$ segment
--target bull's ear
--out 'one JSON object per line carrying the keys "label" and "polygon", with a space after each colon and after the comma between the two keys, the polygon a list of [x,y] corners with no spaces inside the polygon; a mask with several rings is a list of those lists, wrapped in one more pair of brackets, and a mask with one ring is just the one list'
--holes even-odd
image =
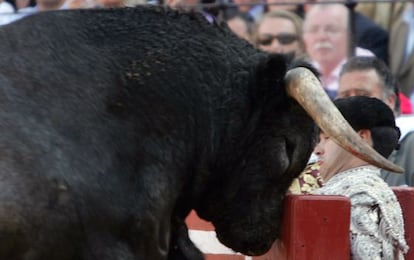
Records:
{"label": "bull's ear", "polygon": [[289,63],[288,70],[291,69],[299,67],[304,67],[308,69],[319,79],[320,75],[320,72],[311,64],[307,61],[303,59],[297,59],[293,60]]}
{"label": "bull's ear", "polygon": [[275,96],[286,97],[285,82],[285,77],[287,70],[289,61],[287,57],[283,55],[277,54],[267,54],[265,55],[261,55],[259,62],[256,62],[257,66],[255,68],[255,75],[256,77],[255,84],[251,90],[251,96],[253,102],[262,105],[268,103],[265,101],[280,102]]}
{"label": "bull's ear", "polygon": [[270,94],[275,87],[276,86],[284,85],[284,79],[288,66],[289,60],[287,56],[278,54],[269,54],[260,60],[256,68],[256,78],[259,86],[259,90],[265,94]]}

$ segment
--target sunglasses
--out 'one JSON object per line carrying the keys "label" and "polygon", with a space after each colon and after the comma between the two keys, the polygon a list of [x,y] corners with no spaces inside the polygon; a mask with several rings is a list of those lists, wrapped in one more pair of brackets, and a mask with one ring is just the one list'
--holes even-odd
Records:
{"label": "sunglasses", "polygon": [[259,37],[258,42],[261,45],[266,46],[272,44],[273,40],[276,39],[277,39],[279,43],[283,45],[287,45],[292,43],[297,40],[298,40],[298,36],[296,34],[286,33],[279,33],[281,34],[274,35],[268,34],[264,34]]}

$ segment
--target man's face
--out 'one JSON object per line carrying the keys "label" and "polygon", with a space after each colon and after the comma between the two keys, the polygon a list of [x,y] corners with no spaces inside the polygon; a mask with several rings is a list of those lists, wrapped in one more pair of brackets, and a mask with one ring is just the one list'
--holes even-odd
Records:
{"label": "man's face", "polygon": [[328,180],[337,173],[341,171],[346,170],[348,164],[351,160],[353,156],[334,142],[332,138],[322,132],[319,136],[320,139],[314,150],[314,152],[318,158],[318,162],[320,166],[320,173],[322,178],[326,181]]}
{"label": "man's face", "polygon": [[[300,54],[302,51],[299,42],[299,35],[297,34],[295,26],[292,21],[281,17],[275,18],[270,18],[270,17],[263,20],[260,24],[257,29],[257,38],[258,46],[261,50],[272,53],[291,53]],[[281,39],[277,39],[277,37],[290,39],[289,41]],[[269,41],[266,39],[272,39]]]}
{"label": "man's face", "polygon": [[395,103],[396,99],[395,95],[390,95],[388,98],[383,89],[383,84],[379,76],[373,68],[369,70],[363,70],[348,72],[342,75],[339,80],[339,85],[337,98],[341,98],[353,96],[364,96],[373,97],[377,98],[381,100],[385,103],[395,112]]}
{"label": "man's face", "polygon": [[347,57],[348,46],[347,15],[346,11],[336,8],[330,8],[322,9],[316,6],[310,10],[306,17],[304,24],[304,32],[303,36],[307,52],[311,59],[322,65],[327,64],[336,65]]}

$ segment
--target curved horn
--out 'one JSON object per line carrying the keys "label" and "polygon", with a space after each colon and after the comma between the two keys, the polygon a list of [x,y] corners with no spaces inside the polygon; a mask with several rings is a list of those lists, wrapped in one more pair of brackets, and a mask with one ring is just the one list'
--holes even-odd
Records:
{"label": "curved horn", "polygon": [[297,67],[288,71],[286,76],[287,88],[287,93],[297,101],[307,112],[321,129],[334,139],[336,143],[352,154],[365,161],[371,164],[389,171],[400,173],[405,172],[402,168],[396,165],[379,154],[355,132],[326,94],[316,76],[309,70],[309,69]]}

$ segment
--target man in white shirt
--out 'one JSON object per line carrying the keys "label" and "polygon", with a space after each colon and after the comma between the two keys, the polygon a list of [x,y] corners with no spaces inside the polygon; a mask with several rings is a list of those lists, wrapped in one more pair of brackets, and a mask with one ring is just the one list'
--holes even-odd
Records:
{"label": "man in white shirt", "polygon": [[[303,35],[306,51],[312,62],[321,74],[320,78],[323,86],[328,94],[332,99],[336,97],[338,86],[339,73],[342,66],[346,61],[348,56],[349,42],[349,27],[348,25],[349,11],[343,4],[322,4],[312,6],[306,14],[304,21]],[[368,50],[356,47],[356,56],[373,56],[373,53]]]}

